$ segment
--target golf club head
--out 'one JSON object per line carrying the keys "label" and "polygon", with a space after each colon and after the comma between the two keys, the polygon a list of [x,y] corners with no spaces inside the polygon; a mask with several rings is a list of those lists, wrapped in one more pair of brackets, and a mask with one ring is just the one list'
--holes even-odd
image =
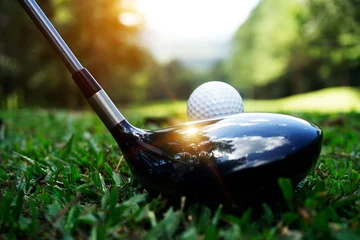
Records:
{"label": "golf club head", "polygon": [[241,202],[245,197],[255,197],[265,191],[278,189],[278,178],[290,178],[294,186],[306,176],[315,164],[321,151],[322,137],[322,132],[317,126],[299,118],[279,114],[257,113],[244,113],[221,118],[192,122],[154,131],[146,131],[134,128],[125,121],[111,131],[122,151],[126,160],[137,180],[151,192],[160,192],[166,196],[187,196],[191,201],[204,203],[210,205],[237,203]]}

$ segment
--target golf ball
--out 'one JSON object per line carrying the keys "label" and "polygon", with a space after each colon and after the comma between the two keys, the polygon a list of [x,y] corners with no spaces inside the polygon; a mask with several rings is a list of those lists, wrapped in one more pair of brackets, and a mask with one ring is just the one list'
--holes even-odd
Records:
{"label": "golf ball", "polygon": [[244,109],[242,98],[236,89],[230,85],[226,83],[218,81],[212,81],[205,83],[196,88],[190,96],[187,106],[187,114],[189,119],[194,120],[198,120],[205,119],[234,114],[242,113]]}

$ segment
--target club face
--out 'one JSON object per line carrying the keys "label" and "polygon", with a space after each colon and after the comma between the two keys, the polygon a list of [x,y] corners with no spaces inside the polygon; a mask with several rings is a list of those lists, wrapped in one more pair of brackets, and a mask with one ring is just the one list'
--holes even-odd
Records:
{"label": "club face", "polygon": [[148,189],[170,195],[183,195],[192,196],[196,195],[201,198],[210,199],[217,202],[236,199],[238,195],[246,193],[259,191],[266,186],[277,185],[278,177],[286,177],[297,183],[304,178],[316,162],[321,150],[322,132],[317,126],[298,118],[277,114],[251,113],[244,113],[223,118],[187,123],[156,131],[136,132],[137,137],[123,138],[123,130],[119,131],[115,129],[112,133],[122,150],[126,160],[138,180]]}

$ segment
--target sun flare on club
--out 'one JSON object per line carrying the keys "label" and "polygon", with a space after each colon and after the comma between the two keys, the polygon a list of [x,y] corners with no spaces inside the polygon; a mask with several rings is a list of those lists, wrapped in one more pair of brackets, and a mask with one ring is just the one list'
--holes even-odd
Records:
{"label": "sun flare on club", "polygon": [[199,132],[198,128],[192,127],[188,127],[190,128],[187,128],[185,132],[190,136],[193,136]]}

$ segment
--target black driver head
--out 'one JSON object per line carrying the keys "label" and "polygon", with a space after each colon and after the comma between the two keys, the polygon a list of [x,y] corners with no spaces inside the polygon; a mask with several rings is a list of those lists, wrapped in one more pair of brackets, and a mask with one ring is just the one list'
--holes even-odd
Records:
{"label": "black driver head", "polygon": [[146,131],[135,129],[130,125],[123,123],[112,130],[112,134],[118,143],[129,165],[137,180],[151,192],[159,192],[167,196],[186,196],[192,201],[215,205],[221,203],[238,203],[249,197],[258,196],[267,191],[277,192],[279,177],[288,178],[295,184],[302,180],[309,172],[315,164],[321,151],[322,133],[318,127],[302,119],[280,114],[252,113],[244,113],[223,118],[187,123],[164,129],[153,131]]}

